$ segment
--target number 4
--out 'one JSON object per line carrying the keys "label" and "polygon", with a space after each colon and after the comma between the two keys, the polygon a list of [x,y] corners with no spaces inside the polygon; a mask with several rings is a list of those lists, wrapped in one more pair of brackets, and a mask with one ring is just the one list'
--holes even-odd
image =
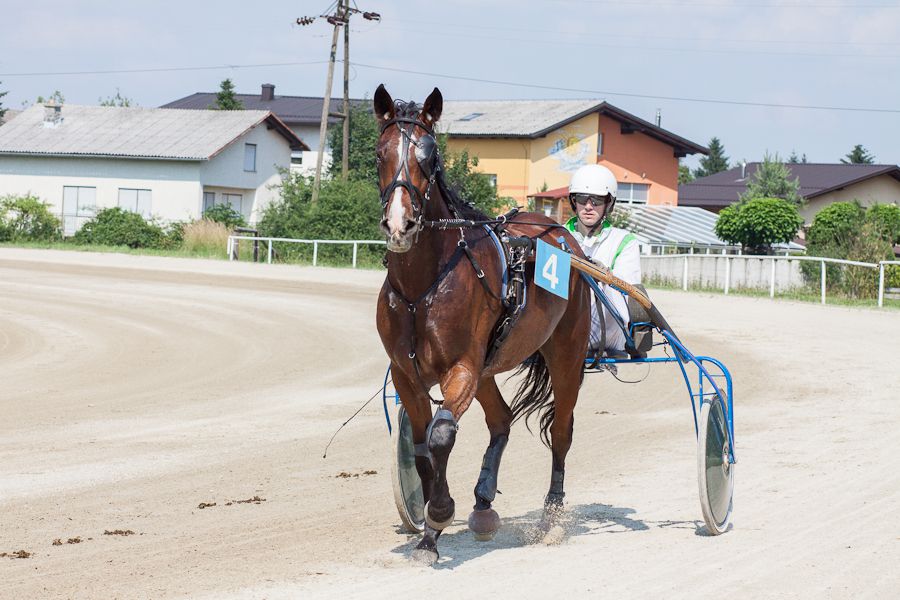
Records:
{"label": "number 4", "polygon": [[552,288],[556,289],[560,279],[556,276],[558,259],[556,254],[551,254],[543,267],[542,272],[543,277],[549,281]]}

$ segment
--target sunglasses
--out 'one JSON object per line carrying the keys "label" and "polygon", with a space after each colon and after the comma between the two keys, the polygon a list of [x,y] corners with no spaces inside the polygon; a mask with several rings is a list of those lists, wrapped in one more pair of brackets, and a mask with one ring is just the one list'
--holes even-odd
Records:
{"label": "sunglasses", "polygon": [[588,194],[573,194],[572,198],[578,206],[584,206],[589,203],[594,207],[600,207],[610,203],[613,199],[609,195],[601,197],[599,196]]}

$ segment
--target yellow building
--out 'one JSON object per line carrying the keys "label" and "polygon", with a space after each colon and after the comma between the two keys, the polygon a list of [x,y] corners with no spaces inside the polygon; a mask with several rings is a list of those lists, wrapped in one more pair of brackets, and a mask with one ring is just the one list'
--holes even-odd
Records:
{"label": "yellow building", "polygon": [[[511,197],[521,206],[540,192],[567,187],[573,172],[583,165],[598,163],[610,168],[619,182],[619,201],[677,206],[678,159],[689,154],[709,154],[706,148],[641,119],[605,102],[594,100],[505,100],[501,101],[445,101],[439,128],[448,135],[448,146],[451,151],[467,151],[479,159],[478,169],[492,178],[501,197]],[[546,211],[559,218],[563,202],[554,199],[554,206]]]}

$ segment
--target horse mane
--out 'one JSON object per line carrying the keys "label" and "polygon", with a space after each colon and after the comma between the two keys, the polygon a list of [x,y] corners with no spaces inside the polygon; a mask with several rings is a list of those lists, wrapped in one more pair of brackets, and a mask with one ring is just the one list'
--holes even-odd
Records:
{"label": "horse mane", "polygon": [[[435,181],[443,198],[451,212],[458,214],[460,218],[471,220],[488,220],[492,218],[477,208],[470,202],[461,197],[459,191],[448,183],[445,177],[444,161],[439,149],[436,149],[436,177]],[[421,122],[419,118],[422,108],[414,101],[394,100],[395,117],[413,119]]]}

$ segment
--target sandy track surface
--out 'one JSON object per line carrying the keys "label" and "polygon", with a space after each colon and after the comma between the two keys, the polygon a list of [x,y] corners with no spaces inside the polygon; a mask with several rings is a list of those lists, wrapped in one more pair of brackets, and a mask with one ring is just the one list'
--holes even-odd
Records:
{"label": "sandy track surface", "polygon": [[[502,529],[493,542],[476,543],[464,525],[487,434],[477,403],[464,417],[450,466],[450,484],[460,513],[440,540],[441,560],[433,569],[410,565],[405,558],[417,540],[400,530],[391,492],[388,438],[380,403],[371,403],[337,438],[326,460],[321,453],[333,431],[379,387],[386,363],[374,326],[374,307],[382,273],[142,257],[1,249],[0,271],[0,552],[29,551],[30,559],[0,558],[0,598],[192,598],[409,597],[411,593],[462,597],[706,597],[730,592],[738,597],[896,598],[900,585],[900,321],[896,312],[657,291],[653,297],[692,351],[720,357],[735,374],[738,452],[734,528],[720,537],[704,536],[697,491],[695,442],[686,392],[674,367],[656,366],[639,386],[622,384],[605,375],[590,375],[581,392],[567,472],[568,520],[564,535],[545,540],[533,534],[549,479],[550,454],[520,423],[515,426],[500,475]],[[635,366],[619,375],[639,379],[645,372]],[[119,529],[134,535],[103,535]]]}

